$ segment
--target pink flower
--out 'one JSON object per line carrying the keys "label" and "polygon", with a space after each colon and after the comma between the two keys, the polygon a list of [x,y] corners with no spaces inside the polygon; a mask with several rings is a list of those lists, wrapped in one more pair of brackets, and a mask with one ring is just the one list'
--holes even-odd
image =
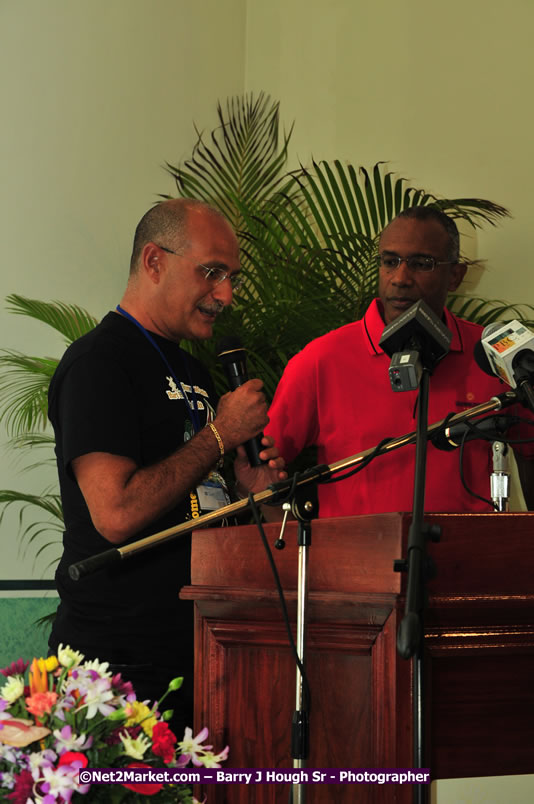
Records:
{"label": "pink flower", "polygon": [[45,714],[50,713],[57,700],[57,693],[53,692],[35,692],[32,696],[25,698],[27,710],[37,718],[41,718]]}

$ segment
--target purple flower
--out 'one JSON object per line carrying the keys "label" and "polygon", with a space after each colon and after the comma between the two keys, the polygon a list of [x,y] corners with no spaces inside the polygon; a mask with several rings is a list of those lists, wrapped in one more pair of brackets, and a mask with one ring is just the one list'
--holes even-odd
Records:
{"label": "purple flower", "polygon": [[112,687],[115,691],[117,695],[121,696],[125,696],[127,701],[135,700],[135,694],[132,683],[128,681],[123,680],[121,674],[119,673],[112,677],[111,681]]}

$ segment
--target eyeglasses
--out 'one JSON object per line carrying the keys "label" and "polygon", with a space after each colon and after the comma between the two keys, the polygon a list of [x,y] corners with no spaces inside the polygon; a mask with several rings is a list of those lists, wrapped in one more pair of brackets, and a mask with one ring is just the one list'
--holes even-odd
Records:
{"label": "eyeglasses", "polygon": [[[209,267],[202,264],[198,264],[198,268],[202,269],[204,273],[204,278],[215,287],[227,279],[229,280],[233,291],[238,291],[243,284],[245,278],[237,274],[231,274],[219,266]],[[164,251],[180,257],[184,256],[166,247],[157,244],[156,245]]]}
{"label": "eyeglasses", "polygon": [[430,256],[416,255],[410,256],[405,258],[394,254],[383,253],[378,256],[378,263],[385,271],[392,272],[396,270],[402,262],[405,262],[409,270],[416,272],[429,272],[434,270],[436,266],[444,264],[454,264],[454,261],[439,261]]}

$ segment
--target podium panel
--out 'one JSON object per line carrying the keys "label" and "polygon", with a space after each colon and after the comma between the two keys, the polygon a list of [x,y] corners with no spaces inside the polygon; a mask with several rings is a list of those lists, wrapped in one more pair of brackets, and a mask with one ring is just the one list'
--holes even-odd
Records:
{"label": "podium panel", "polygon": [[[442,526],[441,542],[428,545],[438,573],[428,584],[429,601],[425,617],[425,700],[427,759],[433,778],[526,773],[534,771],[534,515],[528,514],[427,515],[426,521]],[[410,519],[406,513],[314,520],[309,558],[309,582],[306,665],[311,691],[309,768],[412,768],[412,737],[411,664],[396,653],[396,631],[403,612],[405,575],[393,572],[393,560],[404,555]],[[292,770],[291,723],[296,694],[296,671],[269,562],[255,526],[198,531],[193,534],[192,584],[182,590],[181,597],[195,601],[195,727],[208,724],[215,745],[231,745],[227,767],[260,767]],[[412,786],[309,784],[305,791],[307,803],[361,802],[408,804],[412,799]],[[289,784],[210,786],[209,797],[212,802],[275,804],[288,801]],[[295,630],[298,564],[297,523],[288,524],[285,550],[272,550]],[[279,525],[264,526],[270,546],[276,541]]]}

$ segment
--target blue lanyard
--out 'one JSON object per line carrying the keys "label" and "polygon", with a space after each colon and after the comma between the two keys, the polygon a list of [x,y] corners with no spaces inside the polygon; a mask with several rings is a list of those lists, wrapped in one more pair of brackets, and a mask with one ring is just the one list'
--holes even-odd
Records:
{"label": "blue lanyard", "polygon": [[116,310],[125,317],[137,326],[138,328],[160,355],[173,379],[176,384],[180,389],[187,406],[195,434],[201,430],[198,412],[198,401],[187,363],[184,357],[183,361],[191,389],[193,400],[193,405],[191,404],[182,384],[177,378],[169,362],[159,346],[151,335],[136,318],[126,311],[120,305],[116,305]]}

